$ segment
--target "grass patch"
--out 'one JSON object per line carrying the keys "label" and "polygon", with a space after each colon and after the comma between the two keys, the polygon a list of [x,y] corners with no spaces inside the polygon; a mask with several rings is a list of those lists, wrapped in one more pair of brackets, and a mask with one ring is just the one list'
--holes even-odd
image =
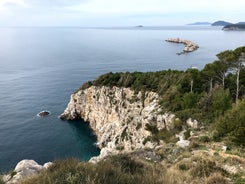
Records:
{"label": "grass patch", "polygon": [[211,175],[206,179],[206,184],[227,184],[229,183],[227,179],[222,175],[219,173],[215,173]]}
{"label": "grass patch", "polygon": [[5,184],[4,180],[3,182],[3,177],[4,176],[0,175],[0,184]]}
{"label": "grass patch", "polygon": [[[57,161],[46,171],[42,172],[37,176],[26,180],[21,183],[24,184],[42,184],[44,183],[51,184],[55,183],[64,184],[70,183],[75,184],[99,184],[103,183],[110,184],[126,184],[124,183],[132,184],[137,183],[150,184],[152,179],[152,177],[145,175],[148,171],[150,167],[149,166],[127,156],[123,155],[118,155],[113,157],[108,158],[102,161],[97,164],[93,164],[79,161],[75,159],[69,159],[61,161]],[[155,173],[154,169],[152,169],[150,173]]]}

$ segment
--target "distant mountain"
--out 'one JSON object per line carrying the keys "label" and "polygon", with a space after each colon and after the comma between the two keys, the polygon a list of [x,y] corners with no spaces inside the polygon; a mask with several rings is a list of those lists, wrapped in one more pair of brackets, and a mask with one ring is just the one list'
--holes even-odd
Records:
{"label": "distant mountain", "polygon": [[236,24],[245,24],[245,22],[239,22]]}
{"label": "distant mountain", "polygon": [[188,24],[186,25],[211,25],[211,23],[209,22],[197,22]]}
{"label": "distant mountain", "polygon": [[231,25],[232,23],[224,21],[217,21],[211,24],[213,26],[222,26]]}

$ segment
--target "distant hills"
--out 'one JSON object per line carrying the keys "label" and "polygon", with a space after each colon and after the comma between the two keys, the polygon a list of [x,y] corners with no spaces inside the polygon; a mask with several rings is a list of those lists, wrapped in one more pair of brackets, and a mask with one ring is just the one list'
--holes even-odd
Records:
{"label": "distant hills", "polygon": [[224,21],[217,21],[211,24],[213,26],[222,26],[231,25],[232,23]]}
{"label": "distant hills", "polygon": [[223,29],[221,30],[245,30],[245,22],[240,22],[233,24],[235,23],[228,22],[221,20],[215,22],[214,23],[204,22],[198,22],[187,24],[188,25],[205,25],[209,26],[207,25],[216,26],[223,26]]}

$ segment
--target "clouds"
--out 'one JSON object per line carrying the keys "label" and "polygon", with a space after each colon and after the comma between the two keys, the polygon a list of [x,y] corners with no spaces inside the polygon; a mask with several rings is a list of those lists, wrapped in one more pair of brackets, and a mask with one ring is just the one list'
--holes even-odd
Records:
{"label": "clouds", "polygon": [[180,0],[93,0],[86,4],[78,6],[74,6],[74,9],[86,10],[90,12],[98,13],[102,12],[103,13],[133,13],[152,12],[157,13],[162,12],[160,13],[187,12],[192,12],[221,11],[232,10],[238,9],[242,10],[245,5],[245,1],[243,0],[197,0],[184,0],[186,1]]}
{"label": "clouds", "polygon": [[0,0],[0,5],[1,7],[11,5],[24,6],[28,5],[22,0]]}
{"label": "clouds", "polygon": [[37,6],[42,7],[42,6],[49,7],[60,7],[73,6],[85,3],[91,1],[89,0],[23,0],[28,4],[29,4],[33,6]]}
{"label": "clouds", "polygon": [[195,21],[214,21],[218,19],[225,19],[228,21],[245,21],[245,14],[244,10],[245,4],[244,0],[181,0],[0,0],[0,22],[7,22],[12,25],[25,23],[31,25],[55,25],[59,22],[59,25],[70,25],[71,23],[78,26],[102,25],[109,25],[113,26],[122,25],[142,24],[151,25],[166,25],[171,22],[175,22],[175,24],[183,24]]}

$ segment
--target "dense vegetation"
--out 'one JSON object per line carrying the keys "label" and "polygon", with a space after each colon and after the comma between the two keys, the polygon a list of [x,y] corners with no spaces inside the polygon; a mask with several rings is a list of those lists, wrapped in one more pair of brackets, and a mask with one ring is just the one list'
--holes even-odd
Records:
{"label": "dense vegetation", "polygon": [[[245,166],[244,152],[245,138],[245,47],[241,47],[231,51],[225,51],[218,54],[218,60],[206,65],[203,70],[191,69],[184,71],[169,70],[156,72],[110,73],[103,75],[94,81],[85,83],[82,87],[84,90],[92,85],[101,86],[109,86],[128,87],[138,91],[153,91],[159,94],[161,99],[159,103],[165,111],[171,111],[176,114],[181,119],[174,122],[175,129],[169,130],[159,130],[150,124],[145,128],[153,134],[147,138],[156,141],[163,140],[165,145],[154,150],[149,149],[143,150],[138,150],[134,152],[122,155],[109,156],[95,164],[72,159],[57,161],[48,169],[35,176],[28,178],[21,183],[24,184],[51,184],[55,183],[64,184],[68,183],[75,184],[100,184],[104,183],[109,184],[178,184],[187,183],[198,184],[202,183],[209,184],[226,184],[230,183],[241,184],[245,182],[244,170]],[[190,117],[195,118],[214,131],[212,134],[204,129],[188,129],[184,134],[185,138],[190,140],[190,147],[183,149],[175,145],[176,139],[175,134],[182,130],[183,122]],[[218,142],[222,139],[225,140],[229,148],[225,153],[223,149],[224,142]],[[153,155],[153,159],[149,158],[146,154]],[[4,183],[1,179],[0,175],[0,183]],[[233,172],[235,167],[236,172]]]}
{"label": "dense vegetation", "polygon": [[[245,144],[244,140],[239,140],[245,133],[244,124],[231,120],[226,124],[236,124],[235,126],[231,125],[229,131],[225,132],[221,131],[223,125],[223,121],[228,121],[230,116],[236,113],[234,108],[243,104],[238,102],[242,100],[245,93],[245,71],[244,67],[245,61],[245,47],[240,47],[234,50],[229,50],[222,52],[217,55],[218,60],[206,65],[202,71],[191,68],[185,71],[167,70],[168,71],[148,72],[144,73],[140,72],[127,73],[108,73],[101,76],[95,80],[86,83],[81,87],[84,89],[92,85],[99,86],[109,86],[128,87],[138,91],[153,91],[158,93],[161,98],[160,104],[166,111],[170,111],[176,114],[183,121],[190,117],[197,119],[205,124],[216,122],[218,134],[216,135],[230,135],[232,134],[234,142],[241,144]],[[238,122],[243,120],[242,110]],[[236,104],[231,111],[233,102]],[[225,120],[220,117],[226,117]],[[238,130],[240,134],[236,134]]]}

